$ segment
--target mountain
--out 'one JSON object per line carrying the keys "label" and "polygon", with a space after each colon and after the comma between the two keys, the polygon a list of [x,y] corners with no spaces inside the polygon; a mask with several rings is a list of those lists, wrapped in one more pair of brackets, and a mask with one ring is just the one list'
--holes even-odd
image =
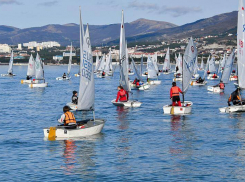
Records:
{"label": "mountain", "polygon": [[[190,37],[199,37],[207,35],[217,35],[217,34],[226,32],[230,30],[236,29],[237,25],[237,17],[238,13],[237,11],[233,11],[233,12],[217,15],[210,18],[202,19],[195,22],[176,27],[167,29],[159,30],[158,31],[141,35],[129,37],[127,37],[127,41],[130,42],[136,41],[140,42],[149,41],[149,42],[154,41],[158,41],[178,39]],[[112,44],[118,42],[118,40],[113,41],[109,43]]]}
{"label": "mountain", "polygon": [[[21,29],[5,26],[0,26],[0,43],[5,43],[12,44],[23,43],[31,41],[43,42],[44,41],[56,41],[63,45],[68,45],[72,41],[74,45],[79,45],[79,25],[72,23],[68,24],[62,25],[55,24],[47,25],[46,26]],[[126,32],[126,36],[130,37],[149,33],[154,32],[168,28],[176,27],[176,25],[167,22],[161,21],[156,21],[143,19],[139,19],[130,23],[125,23]],[[90,25],[89,27],[92,45],[99,45],[102,43],[106,43],[110,41],[118,39],[120,34],[120,24],[111,24],[109,25]]]}

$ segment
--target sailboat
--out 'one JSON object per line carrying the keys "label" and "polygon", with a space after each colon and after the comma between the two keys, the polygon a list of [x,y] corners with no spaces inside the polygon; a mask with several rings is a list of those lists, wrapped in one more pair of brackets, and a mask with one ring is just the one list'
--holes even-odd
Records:
{"label": "sailboat", "polygon": [[101,78],[105,78],[106,75],[104,71],[105,71],[106,57],[104,53],[99,64],[99,66],[97,72],[97,77]]}
{"label": "sailboat", "polygon": [[43,83],[39,83],[31,82],[31,84],[29,84],[30,89],[31,88],[42,87],[47,87],[48,85],[47,81],[46,83],[45,81],[44,72],[44,67],[43,69],[44,65],[43,62],[42,62],[40,57],[38,53],[37,54],[35,62],[35,71],[36,69],[35,76],[35,80],[39,80],[37,81],[43,80]]}
{"label": "sailboat", "polygon": [[[206,67],[202,70],[204,70],[204,74],[202,78],[199,78],[194,81],[193,79],[190,83],[192,86],[203,86],[207,84],[207,81],[205,80],[206,78],[208,68],[210,57],[207,59]],[[204,63],[203,63],[203,67],[204,67]],[[202,58],[202,63],[203,61],[203,60]]]}
{"label": "sailboat", "polygon": [[109,51],[109,55],[107,56],[106,61],[104,72],[105,72],[106,76],[113,76],[112,63],[111,51]]}
{"label": "sailboat", "polygon": [[208,75],[207,79],[212,80],[220,79],[219,78],[218,74],[214,79],[214,75],[216,71],[215,64],[215,58],[212,56],[211,60],[209,62],[209,68],[208,66],[209,70],[208,70],[210,74]]}
{"label": "sailboat", "polygon": [[86,30],[85,37],[82,24],[81,17],[81,9],[80,12],[80,60],[81,68],[80,66],[81,71],[79,93],[77,109],[80,111],[84,111],[86,112],[93,111],[93,119],[88,119],[84,121],[77,121],[77,125],[72,127],[68,126],[61,126],[46,128],[44,130],[44,136],[50,139],[63,138],[73,138],[80,137],[89,136],[97,134],[101,132],[105,124],[105,120],[101,119],[95,119],[94,105],[95,93],[95,89],[93,69],[93,62],[91,46],[90,41],[88,25]]}
{"label": "sailboat", "polygon": [[72,62],[72,44],[71,42],[70,53],[68,65],[68,70],[66,75],[61,77],[57,77],[56,80],[70,80],[71,79],[70,74]]}
{"label": "sailboat", "polygon": [[35,61],[31,53],[31,56],[30,56],[28,65],[27,74],[26,80],[21,80],[21,84],[29,84],[33,82],[34,83],[38,83],[38,80],[34,79],[32,79],[35,75]]}
{"label": "sailboat", "polygon": [[132,57],[131,58],[132,62],[131,63],[133,66],[137,77],[135,78],[137,78],[139,82],[139,86],[136,85],[138,84],[131,81],[130,82],[130,86],[132,89],[139,90],[147,90],[151,87],[150,86],[148,83],[144,83],[140,73],[139,72],[134,61]]}
{"label": "sailboat", "polygon": [[[124,14],[122,10],[121,30],[120,31],[120,49],[119,53],[120,63],[120,86],[121,86],[128,92],[132,91],[131,90],[128,77],[128,59],[126,42],[125,37],[125,33],[124,18]],[[142,103],[138,101],[134,100],[129,100],[126,102],[119,102],[121,101],[116,102],[116,99],[115,99],[111,101],[114,105],[118,106],[133,107],[140,107]]]}
{"label": "sailboat", "polygon": [[183,66],[183,70],[182,74],[183,76],[182,85],[183,99],[182,106],[177,106],[167,105],[163,106],[163,110],[164,114],[190,114],[191,112],[193,103],[189,101],[185,101],[184,99],[184,95],[187,93],[188,87],[189,87],[191,78],[193,74],[197,55],[197,49],[195,44],[192,38],[190,38],[189,42],[185,51],[184,58],[184,60],[182,64]]}
{"label": "sailboat", "polygon": [[[240,0],[238,13],[238,17],[237,36],[237,51],[238,77],[238,83],[239,95],[242,102],[241,93],[240,93],[244,88],[245,90],[245,79],[243,79],[245,76],[245,66],[244,68],[245,60],[245,54],[244,56],[245,51],[245,47],[244,43],[245,39],[245,33],[244,29],[245,19],[245,12],[243,2],[243,0]],[[233,105],[227,107],[219,108],[220,112],[224,113],[239,112],[245,112],[245,105]]]}
{"label": "sailboat", "polygon": [[201,64],[199,68],[198,69],[199,71],[203,71],[204,69],[204,65],[203,58],[202,56]]}
{"label": "sailboat", "polygon": [[165,57],[163,68],[163,73],[166,74],[170,74],[171,70],[170,69],[170,57],[169,46]]}
{"label": "sailboat", "polygon": [[198,69],[198,58],[196,58],[196,62],[194,68],[194,72],[192,78],[193,80],[197,80],[195,79],[199,78],[199,74],[197,73]]}
{"label": "sailboat", "polygon": [[152,59],[149,55],[147,61],[147,68],[148,72],[147,70],[148,73],[147,78],[148,84],[153,85],[158,85],[162,83],[160,82],[162,81],[158,80],[158,70],[156,70],[156,68]]}
{"label": "sailboat", "polygon": [[183,63],[182,56],[179,52],[179,55],[177,59],[177,63],[178,71],[174,73],[175,79],[174,77],[173,81],[182,81],[182,77]]}
{"label": "sailboat", "polygon": [[13,67],[14,55],[12,50],[11,55],[11,57],[9,63],[8,74],[1,74],[2,77],[12,77],[17,75],[13,74]]}
{"label": "sailboat", "polygon": [[[233,64],[235,58],[235,54],[234,49],[233,51],[227,60],[225,64],[224,70],[223,70],[221,78],[221,81],[225,84],[229,83],[229,82]],[[219,93],[224,92],[224,89],[222,89],[218,86],[220,85],[216,85],[214,86],[209,86],[208,85],[207,90],[212,92]]]}

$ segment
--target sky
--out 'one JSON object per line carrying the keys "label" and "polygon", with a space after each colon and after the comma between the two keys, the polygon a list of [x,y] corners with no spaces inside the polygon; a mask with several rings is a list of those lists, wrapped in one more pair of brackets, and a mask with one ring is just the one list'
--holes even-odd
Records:
{"label": "sky", "polygon": [[49,24],[54,24],[79,23],[79,6],[81,6],[83,23],[88,23],[91,25],[103,25],[107,24],[120,23],[121,19],[121,10],[124,10],[125,22],[131,22],[141,18],[160,21],[164,21],[179,25],[190,23],[205,18],[212,17],[212,16],[238,10],[238,0],[0,0],[0,25],[4,25],[13,26],[19,28],[26,28],[43,26]]}

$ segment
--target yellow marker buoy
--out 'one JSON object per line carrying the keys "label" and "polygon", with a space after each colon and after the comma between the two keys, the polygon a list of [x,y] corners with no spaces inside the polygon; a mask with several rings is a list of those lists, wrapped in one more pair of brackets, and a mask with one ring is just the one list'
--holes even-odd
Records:
{"label": "yellow marker buoy", "polygon": [[56,127],[50,127],[48,138],[48,139],[52,141],[56,139]]}
{"label": "yellow marker buoy", "polygon": [[21,80],[21,84],[25,83],[24,82],[24,80]]}

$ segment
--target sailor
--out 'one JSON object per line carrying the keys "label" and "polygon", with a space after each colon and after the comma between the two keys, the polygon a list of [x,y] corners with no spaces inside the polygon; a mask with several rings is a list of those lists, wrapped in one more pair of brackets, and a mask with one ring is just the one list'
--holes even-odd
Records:
{"label": "sailor", "polygon": [[77,105],[78,103],[77,91],[73,91],[72,102],[72,103]]}
{"label": "sailor", "polygon": [[182,93],[183,94],[181,90],[177,85],[176,87],[176,82],[174,82],[173,81],[172,86],[170,90],[170,99],[172,99],[172,106],[176,106],[176,101],[178,104],[178,106],[181,106],[180,97],[179,98],[179,93]]}
{"label": "sailor", "polygon": [[207,74],[210,74],[210,71],[208,69]]}
{"label": "sailor", "polygon": [[139,88],[140,86],[140,80],[137,80],[136,83],[136,87]]}
{"label": "sailor", "polygon": [[237,105],[241,103],[241,99],[239,95],[239,88],[238,88],[233,92],[232,92],[228,100],[228,106],[231,106],[230,102],[234,103],[233,104],[233,105]]}
{"label": "sailor", "polygon": [[177,65],[176,67],[176,71],[177,73],[179,69]]}
{"label": "sailor", "polygon": [[64,73],[62,77],[63,77],[64,80],[66,77],[66,73]]}
{"label": "sailor", "polygon": [[138,80],[137,79],[136,77],[133,83],[134,84],[136,84]]}
{"label": "sailor", "polygon": [[119,99],[120,102],[127,102],[129,97],[129,95],[127,91],[123,89],[123,87],[122,86],[118,86],[118,91],[116,101],[117,103]]}
{"label": "sailor", "polygon": [[217,76],[215,72],[213,75],[213,78],[217,78]]}
{"label": "sailor", "polygon": [[26,80],[30,80],[32,78],[28,75],[27,74]]}
{"label": "sailor", "polygon": [[58,121],[62,124],[64,124],[64,126],[75,125],[76,125],[76,120],[73,113],[71,112],[70,111],[70,107],[68,106],[64,106],[63,109],[64,114],[62,114],[60,119]]}
{"label": "sailor", "polygon": [[201,77],[199,77],[196,82],[199,83],[203,83],[204,82],[204,78],[203,80]]}
{"label": "sailor", "polygon": [[223,90],[225,87],[225,85],[222,80],[221,80],[219,84],[218,85],[220,88],[221,89]]}
{"label": "sailor", "polygon": [[105,72],[103,70],[102,74],[103,78],[105,76]]}

